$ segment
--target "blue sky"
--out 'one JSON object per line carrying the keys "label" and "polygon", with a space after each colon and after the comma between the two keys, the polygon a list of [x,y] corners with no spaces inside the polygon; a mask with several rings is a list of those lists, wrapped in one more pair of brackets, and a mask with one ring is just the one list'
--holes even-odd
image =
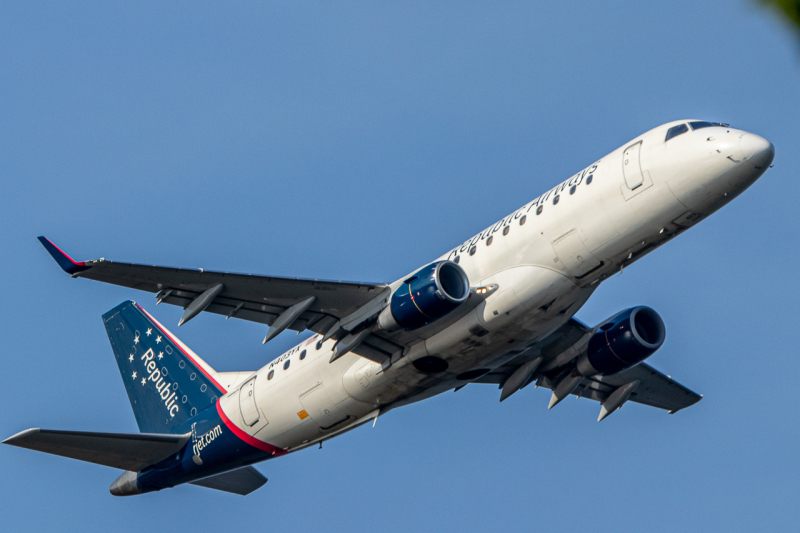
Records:
{"label": "blue sky", "polygon": [[156,306],[152,295],[67,277],[34,238],[43,233],[77,257],[328,279],[390,281],[426,263],[645,130],[671,120],[692,117],[724,122],[765,136],[776,145],[775,168],[724,210],[604,284],[577,316],[591,324],[636,303],[655,307],[667,322],[668,340],[650,363],[706,397],[696,406],[673,416],[633,404],[598,425],[596,402],[572,399],[548,412],[548,392],[529,388],[500,405],[495,387],[474,385],[400,410],[324,446],[260,465],[270,483],[246,499],[192,486],[121,500],[107,494],[116,470],[5,446],[0,449],[3,530],[141,531],[186,528],[282,531],[536,530],[789,531],[800,518],[798,373],[798,180],[800,44],[788,28],[756,2],[680,2],[329,3],[139,2],[134,5],[5,2],[0,7],[0,231],[5,268],[2,287],[3,438],[29,427],[130,432],[137,430],[99,315],[126,299],[136,299],[218,370],[256,370],[299,340],[289,332],[263,347],[264,326],[203,315],[177,330],[180,308]]}

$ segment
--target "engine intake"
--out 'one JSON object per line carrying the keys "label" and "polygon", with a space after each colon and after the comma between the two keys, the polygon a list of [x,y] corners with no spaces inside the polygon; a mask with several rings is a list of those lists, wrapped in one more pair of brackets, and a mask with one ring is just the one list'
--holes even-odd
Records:
{"label": "engine intake", "polygon": [[587,351],[578,359],[577,370],[584,376],[600,374],[605,375],[614,374],[640,363],[657,351],[662,345],[665,339],[666,332],[663,320],[652,308],[640,306],[623,311],[601,326],[597,332],[590,339]]}
{"label": "engine intake", "polygon": [[379,326],[386,331],[392,331],[404,328],[409,330],[419,328],[443,317],[461,305],[469,295],[469,280],[463,269],[457,264],[451,261],[439,261],[422,268],[404,281],[403,285],[392,294],[390,305],[381,312],[378,319]]}

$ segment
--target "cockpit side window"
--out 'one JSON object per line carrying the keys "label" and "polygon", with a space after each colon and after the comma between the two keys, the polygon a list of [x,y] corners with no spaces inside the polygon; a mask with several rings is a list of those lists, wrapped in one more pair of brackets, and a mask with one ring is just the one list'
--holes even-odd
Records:
{"label": "cockpit side window", "polygon": [[688,131],[688,128],[686,124],[680,124],[669,129],[665,138],[665,142],[672,138],[682,134]]}
{"label": "cockpit side window", "polygon": [[703,128],[712,127],[720,124],[717,124],[705,121],[693,121],[695,122],[690,122],[689,125],[691,126],[692,130],[695,130]]}

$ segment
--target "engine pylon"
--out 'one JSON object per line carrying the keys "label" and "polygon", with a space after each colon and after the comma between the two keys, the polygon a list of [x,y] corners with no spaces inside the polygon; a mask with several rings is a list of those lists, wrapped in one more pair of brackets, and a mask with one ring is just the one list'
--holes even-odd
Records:
{"label": "engine pylon", "polygon": [[598,423],[620,408],[629,398],[641,382],[638,380],[634,380],[616,389],[601,405],[601,410],[598,419]]}

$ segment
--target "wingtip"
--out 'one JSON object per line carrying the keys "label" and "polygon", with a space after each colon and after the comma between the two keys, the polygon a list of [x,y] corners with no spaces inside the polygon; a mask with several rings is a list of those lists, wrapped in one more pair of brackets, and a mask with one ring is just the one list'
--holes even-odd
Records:
{"label": "wingtip", "polygon": [[11,436],[7,438],[2,441],[3,444],[16,445],[15,441],[19,440],[31,434],[40,432],[40,428],[30,428],[25,430]]}
{"label": "wingtip", "polygon": [[84,262],[76,262],[66,253],[44,236],[39,236],[38,239],[48,252],[62,269],[69,274],[74,274],[91,268]]}

